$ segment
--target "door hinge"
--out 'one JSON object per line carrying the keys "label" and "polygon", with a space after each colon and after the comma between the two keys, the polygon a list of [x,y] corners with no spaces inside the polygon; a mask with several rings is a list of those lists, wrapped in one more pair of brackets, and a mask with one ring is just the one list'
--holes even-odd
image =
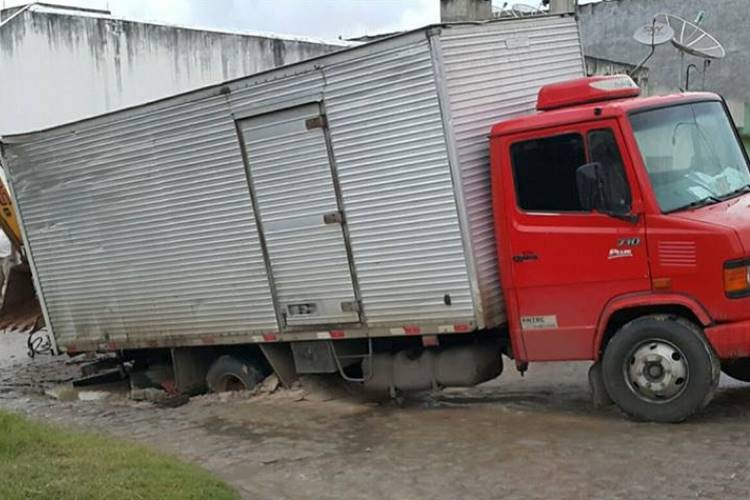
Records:
{"label": "door hinge", "polygon": [[336,211],[324,215],[323,218],[325,224],[343,224],[343,215],[340,211]]}
{"label": "door hinge", "polygon": [[309,118],[305,120],[305,125],[307,130],[318,128],[327,128],[327,121],[325,115],[320,115],[313,118]]}
{"label": "door hinge", "polygon": [[353,301],[347,301],[341,302],[341,308],[342,312],[360,312],[361,308],[360,306],[360,302],[357,300]]}

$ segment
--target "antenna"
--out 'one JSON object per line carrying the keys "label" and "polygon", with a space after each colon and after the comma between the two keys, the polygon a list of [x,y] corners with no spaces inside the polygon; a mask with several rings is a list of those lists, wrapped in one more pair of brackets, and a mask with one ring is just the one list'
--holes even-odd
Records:
{"label": "antenna", "polygon": [[704,59],[702,79],[705,87],[705,76],[711,60],[724,58],[727,52],[719,41],[699,26],[706,14],[701,10],[693,23],[680,17],[668,14],[658,14],[654,19],[667,24],[673,29],[674,35],[671,40],[673,45],[681,54],[681,69],[680,73],[685,75],[685,81],[682,88],[688,90],[690,86],[690,65],[685,71],[685,54],[699,57]]}
{"label": "antenna", "polygon": [[641,44],[649,46],[658,46],[670,41],[674,35],[673,29],[667,24],[655,21],[650,24],[644,25],[635,31],[633,38]]}
{"label": "antenna", "polygon": [[674,30],[666,23],[657,21],[656,16],[650,24],[644,25],[636,30],[633,37],[637,42],[651,47],[650,51],[645,58],[632,69],[629,74],[632,78],[635,74],[653,55],[657,46],[670,41],[674,35]]}
{"label": "antenna", "polygon": [[516,3],[511,8],[511,12],[514,17],[524,17],[533,16],[539,13],[540,9],[536,7],[526,4],[520,3]]}
{"label": "antenna", "polygon": [[682,52],[706,59],[721,59],[725,57],[726,53],[725,49],[719,41],[700,27],[698,23],[702,22],[704,15],[701,11],[696,19],[696,24],[677,16],[666,14],[660,14],[654,18],[659,18],[659,22],[664,22],[673,29],[674,33],[672,40],[673,45]]}

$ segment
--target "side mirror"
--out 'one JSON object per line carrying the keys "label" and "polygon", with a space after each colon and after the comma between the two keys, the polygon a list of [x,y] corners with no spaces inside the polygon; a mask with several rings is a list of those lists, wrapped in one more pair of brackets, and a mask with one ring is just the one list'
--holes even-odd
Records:
{"label": "side mirror", "polygon": [[610,169],[606,169],[598,162],[593,162],[578,167],[576,174],[577,185],[580,205],[586,211],[597,211],[613,217],[635,223],[639,217],[630,213],[631,205],[630,191],[625,176],[619,176]]}

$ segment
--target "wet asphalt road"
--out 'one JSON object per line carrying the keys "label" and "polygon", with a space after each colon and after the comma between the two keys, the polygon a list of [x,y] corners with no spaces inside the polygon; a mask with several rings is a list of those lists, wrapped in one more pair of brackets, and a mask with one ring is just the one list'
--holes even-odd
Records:
{"label": "wet asphalt road", "polygon": [[518,498],[744,498],[750,496],[750,386],[723,380],[718,396],[704,413],[681,425],[644,424],[627,421],[613,408],[594,410],[589,401],[585,364],[547,364],[532,366],[526,378],[510,372],[476,389],[447,391],[437,397],[409,398],[403,405],[365,403],[320,381],[306,391],[283,391],[257,398],[209,396],[195,399],[180,408],[164,410],[131,401],[58,402],[34,393],[45,378],[66,378],[60,362],[44,358],[30,362],[25,358],[16,338],[0,337],[0,406],[64,425],[82,426],[151,445],[202,465],[232,483],[245,498],[391,498],[395,499]]}

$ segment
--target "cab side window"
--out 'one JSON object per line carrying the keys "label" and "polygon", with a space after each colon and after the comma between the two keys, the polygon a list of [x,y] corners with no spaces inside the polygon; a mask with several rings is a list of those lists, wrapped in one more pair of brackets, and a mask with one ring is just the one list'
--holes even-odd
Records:
{"label": "cab side window", "polygon": [[510,150],[518,207],[527,211],[562,212],[560,211],[582,211],[578,194],[576,175],[577,168],[587,162],[583,138],[580,134],[572,133],[519,142],[512,145]]}
{"label": "cab side window", "polygon": [[609,129],[590,130],[586,135],[586,147],[582,134],[571,133],[519,142],[512,145],[510,153],[518,207],[527,212],[583,212],[579,197],[577,178],[577,169],[584,164],[591,162],[599,163],[613,181],[608,187],[611,191],[609,199],[615,201],[619,212],[626,213],[630,211],[632,201],[623,162],[613,131]]}
{"label": "cab side window", "polygon": [[612,200],[616,203],[615,211],[622,213],[626,213],[630,211],[631,207],[631,195],[619,149],[617,145],[615,137],[611,129],[601,129],[588,132],[588,137],[590,161],[599,163],[602,169],[607,169],[610,173],[609,178],[613,181],[609,186],[610,191],[608,199]]}

